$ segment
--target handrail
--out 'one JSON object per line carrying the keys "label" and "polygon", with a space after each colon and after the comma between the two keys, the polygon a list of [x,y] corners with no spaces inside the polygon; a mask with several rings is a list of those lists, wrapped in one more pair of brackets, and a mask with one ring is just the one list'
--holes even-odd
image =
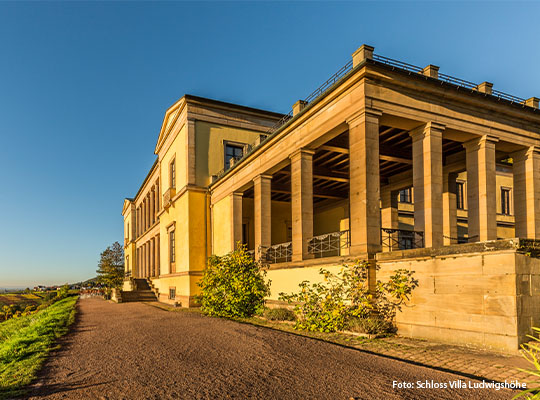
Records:
{"label": "handrail", "polygon": [[320,257],[335,255],[341,255],[342,251],[350,246],[350,235],[349,230],[344,230],[342,231],[333,232],[311,237],[313,238],[308,239],[308,253]]}

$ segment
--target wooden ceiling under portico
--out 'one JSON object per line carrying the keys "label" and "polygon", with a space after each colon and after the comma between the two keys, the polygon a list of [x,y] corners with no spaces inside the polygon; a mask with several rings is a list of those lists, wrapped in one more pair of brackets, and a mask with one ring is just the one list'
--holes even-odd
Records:
{"label": "wooden ceiling under portico", "polygon": [[[313,195],[315,204],[325,201],[348,199],[349,185],[349,141],[348,132],[344,132],[318,148],[313,157]],[[412,140],[407,130],[385,126],[380,126],[380,133],[379,150],[381,183],[385,184],[390,177],[412,169]],[[274,173],[272,180],[272,200],[291,202],[291,174],[289,165]],[[443,158],[464,150],[461,143],[443,138]],[[244,197],[253,197],[253,187],[244,192]]]}

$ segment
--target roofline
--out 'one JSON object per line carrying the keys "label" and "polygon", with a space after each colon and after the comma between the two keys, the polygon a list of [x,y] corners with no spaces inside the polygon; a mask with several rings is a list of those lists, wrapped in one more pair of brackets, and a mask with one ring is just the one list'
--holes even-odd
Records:
{"label": "roofline", "polygon": [[149,179],[151,175],[158,163],[159,159],[157,156],[156,159],[149,171],[144,180],[133,199],[131,200],[134,201],[138,196]]}
{"label": "roofline", "polygon": [[[250,107],[246,106],[222,101],[188,94],[186,94],[182,97],[189,101],[197,101],[206,103],[210,103],[216,105],[224,107],[228,107],[240,109],[254,113],[268,115],[277,118],[281,118],[286,114]],[[177,101],[172,105],[173,105],[179,102]]]}

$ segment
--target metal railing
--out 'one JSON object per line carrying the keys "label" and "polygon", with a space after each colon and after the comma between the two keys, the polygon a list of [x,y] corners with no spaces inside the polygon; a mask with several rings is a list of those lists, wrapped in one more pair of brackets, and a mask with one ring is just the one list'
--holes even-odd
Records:
{"label": "metal railing", "polygon": [[345,230],[311,237],[308,241],[308,253],[313,255],[318,258],[341,255],[343,249],[347,249],[350,245],[350,239],[349,230]]}
{"label": "metal railing", "polygon": [[286,243],[277,244],[266,247],[261,246],[259,250],[261,255],[262,260],[267,263],[275,263],[288,262],[292,260],[292,242],[284,242]]}
{"label": "metal railing", "polygon": [[[304,99],[305,107],[323,95],[332,88],[346,75],[352,70],[353,64],[352,60],[350,60],[327,80]],[[270,136],[276,132],[289,122],[293,117],[293,111],[291,110],[273,125],[268,129],[264,139],[245,146],[243,156],[238,159],[239,160],[244,158],[248,155],[260,144],[264,142]],[[217,180],[223,176],[232,166],[225,166],[225,168],[216,173],[213,181]]]}
{"label": "metal railing", "polygon": [[381,242],[383,251],[391,251],[411,249],[422,248],[424,247],[424,232],[420,231],[396,229],[385,228],[381,228]]}
{"label": "metal railing", "polygon": [[255,259],[255,250],[247,250],[246,253],[251,256],[251,258]]}
{"label": "metal railing", "polygon": [[126,272],[125,270],[124,277],[126,278],[130,278],[132,276],[132,272],[131,270],[127,270]]}
{"label": "metal railing", "polygon": [[[318,99],[337,85],[347,74],[353,70],[353,61],[350,60],[321,85],[305,98],[304,102],[306,106]],[[392,67],[392,69],[397,69],[421,76],[427,78],[423,73],[424,69],[414,65],[386,57],[377,54],[373,54],[373,61]],[[448,75],[439,73],[437,80],[465,89],[478,92],[478,84]],[[504,100],[525,106],[526,100],[497,90],[492,90],[492,94],[485,94],[501,100]],[[293,119],[293,111],[291,110],[267,130],[267,135],[271,136]],[[246,145],[243,156],[237,160],[243,159],[253,151],[260,144],[266,140],[266,138],[257,143]],[[230,169],[230,165],[226,167],[213,176],[213,182],[222,177]]]}
{"label": "metal railing", "polygon": [[[373,60],[382,63],[395,69],[399,69],[420,75],[425,76],[423,73],[423,68],[376,54],[373,55]],[[445,74],[439,73],[437,79],[444,82],[463,88],[473,91],[478,91],[479,85],[475,83]],[[496,90],[492,90],[491,96],[498,98],[499,100],[503,99],[513,103],[525,105],[526,100],[522,98],[515,96]]]}

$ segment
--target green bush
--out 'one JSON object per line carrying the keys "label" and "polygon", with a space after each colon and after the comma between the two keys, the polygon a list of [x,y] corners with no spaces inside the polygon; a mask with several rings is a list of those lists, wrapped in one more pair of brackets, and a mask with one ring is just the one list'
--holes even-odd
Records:
{"label": "green bush", "polygon": [[[531,379],[535,378],[536,379],[528,384],[529,388],[524,390],[513,397],[513,399],[522,398],[529,400],[539,400],[540,398],[540,345],[540,340],[537,336],[529,335],[527,336],[532,340],[521,345],[521,355],[532,365],[532,369],[523,369],[519,368],[519,370],[527,373],[531,375]],[[540,335],[540,328],[533,327],[533,332]]]}
{"label": "green bush", "polygon": [[295,321],[296,317],[293,311],[286,308],[274,308],[272,309],[266,309],[263,316],[269,320],[276,321]]}
{"label": "green bush", "polygon": [[200,295],[196,297],[201,306],[202,312],[208,315],[238,318],[248,317],[261,312],[264,307],[264,299],[270,292],[270,282],[265,282],[266,273],[259,262],[256,262],[243,246],[239,245],[236,250],[224,256],[211,256],[202,278],[198,284],[201,289]]}
{"label": "green bush", "polygon": [[365,329],[376,330],[380,320],[386,321],[387,325],[392,324],[396,313],[407,300],[418,282],[413,276],[414,271],[399,269],[385,282],[377,281],[373,288],[368,286],[369,264],[364,261],[356,261],[352,266],[346,265],[337,275],[321,268],[320,273],[323,277],[322,282],[314,283],[303,281],[299,286],[301,291],[291,294],[280,293],[280,299],[295,304],[294,312],[297,318],[295,329],[325,332],[332,332],[345,329],[350,318],[359,318],[365,326]]}

